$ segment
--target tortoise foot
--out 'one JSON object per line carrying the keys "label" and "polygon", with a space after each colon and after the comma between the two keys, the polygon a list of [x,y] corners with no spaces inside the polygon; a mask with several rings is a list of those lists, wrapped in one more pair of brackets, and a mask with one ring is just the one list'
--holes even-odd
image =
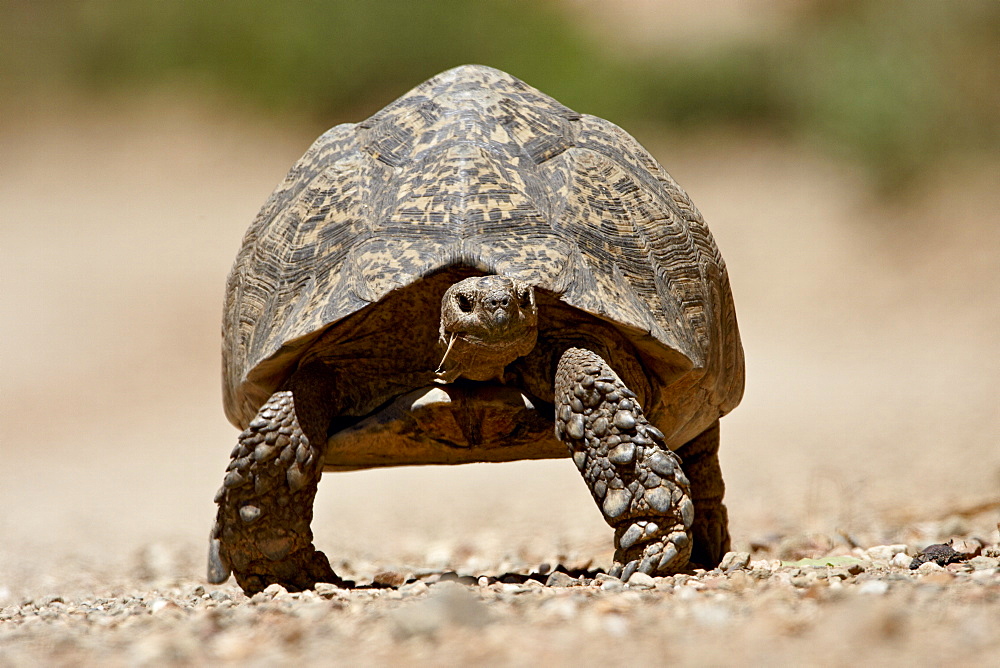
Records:
{"label": "tortoise foot", "polygon": [[313,589],[319,581],[342,586],[346,585],[332,569],[325,554],[309,545],[277,561],[259,560],[252,562],[244,570],[235,572],[237,583],[249,595],[262,591],[271,584],[279,584],[291,592]]}
{"label": "tortoise foot", "polygon": [[215,497],[219,507],[210,538],[208,581],[221,584],[233,572],[239,584],[247,594],[253,594],[273,583],[280,584],[291,592],[313,587],[316,582],[340,583],[325,555],[313,546],[310,526],[318,481],[321,474],[322,452],[312,445],[297,421],[292,391],[280,391],[271,396],[245,431],[240,434],[222,486]]}
{"label": "tortoise foot", "polygon": [[665,444],[663,434],[647,421],[635,396],[600,356],[589,350],[572,347],[561,356],[556,375],[556,434],[569,448],[575,464],[581,472],[606,520],[615,530],[615,564],[611,574],[626,580],[637,570],[649,574],[668,574],[683,569],[688,563],[692,548],[690,531],[694,518],[694,506],[690,495],[689,482],[680,466],[680,459]]}

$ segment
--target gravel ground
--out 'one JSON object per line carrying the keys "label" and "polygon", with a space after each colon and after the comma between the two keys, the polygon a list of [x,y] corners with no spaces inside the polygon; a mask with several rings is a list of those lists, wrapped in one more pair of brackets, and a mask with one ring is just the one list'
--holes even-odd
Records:
{"label": "gravel ground", "polygon": [[[266,666],[300,661],[341,665],[591,665],[648,662],[696,665],[988,665],[1000,655],[1000,538],[996,531],[975,532],[954,541],[957,562],[942,566],[932,562],[909,568],[927,539],[862,548],[850,546],[851,536],[808,536],[755,545],[754,553],[730,553],[719,569],[655,578],[638,573],[625,583],[586,563],[514,564],[507,570],[400,569],[376,572],[340,570],[358,581],[351,590],[320,583],[313,592],[289,593],[277,584],[249,599],[234,585],[210,587],[193,580],[169,578],[185,555],[160,547],[142,554],[127,585],[109,590],[97,584],[91,593],[76,596],[52,594],[26,599],[0,609],[0,665],[29,666],[53,663],[102,665],[229,664]],[[922,532],[947,530],[949,523],[923,524]]]}

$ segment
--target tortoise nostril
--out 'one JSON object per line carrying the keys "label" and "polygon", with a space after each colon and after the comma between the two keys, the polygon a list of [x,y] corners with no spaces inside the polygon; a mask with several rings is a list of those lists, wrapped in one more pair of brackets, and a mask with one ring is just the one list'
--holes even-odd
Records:
{"label": "tortoise nostril", "polygon": [[500,305],[505,309],[509,307],[510,302],[510,298],[506,296],[500,300]]}

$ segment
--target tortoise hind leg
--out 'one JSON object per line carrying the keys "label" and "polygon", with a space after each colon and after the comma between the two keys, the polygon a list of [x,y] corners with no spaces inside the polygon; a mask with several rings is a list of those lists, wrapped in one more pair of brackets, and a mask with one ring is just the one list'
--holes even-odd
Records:
{"label": "tortoise hind leg", "polygon": [[555,388],[556,414],[556,434],[569,448],[573,459],[588,485],[606,520],[615,530],[615,564],[611,574],[627,579],[637,570],[650,574],[674,573],[687,565],[691,551],[690,529],[694,514],[688,481],[680,467],[680,459],[665,445],[662,433],[647,421],[634,395],[600,356],[587,349],[569,348],[561,357],[557,368]]}
{"label": "tortoise hind leg", "polygon": [[318,582],[340,583],[325,555],[313,546],[310,526],[317,487],[322,471],[326,426],[329,422],[327,382],[323,375],[307,371],[295,374],[288,390],[276,392],[261,408],[247,430],[241,433],[222,486],[215,497],[219,507],[210,538],[208,581],[219,584],[227,579],[231,570],[247,595],[259,592],[273,582],[293,591],[311,588]]}
{"label": "tortoise hind leg", "polygon": [[709,428],[680,448],[684,458],[685,470],[691,482],[695,514],[692,530],[693,547],[691,561],[701,567],[711,569],[718,565],[730,547],[730,539],[727,508],[723,503],[725,488],[718,457],[719,439],[719,422],[717,419]]}

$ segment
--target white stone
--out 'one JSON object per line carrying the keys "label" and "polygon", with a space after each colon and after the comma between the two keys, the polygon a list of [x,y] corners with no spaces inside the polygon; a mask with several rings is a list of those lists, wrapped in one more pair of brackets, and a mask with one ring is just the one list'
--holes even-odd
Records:
{"label": "white stone", "polygon": [[656,584],[653,577],[645,573],[636,570],[629,578],[628,583],[629,588],[640,589],[649,589],[655,587]]}
{"label": "white stone", "polygon": [[275,583],[267,586],[263,591],[265,595],[271,598],[281,595],[287,595],[288,593],[286,589],[282,585]]}
{"label": "white stone", "polygon": [[894,556],[890,562],[890,565],[901,568],[908,568],[912,561],[912,557],[908,556],[905,552],[899,552]]}
{"label": "white stone", "polygon": [[731,552],[726,553],[719,566],[721,570],[726,571],[746,568],[750,561],[750,554],[747,552]]}
{"label": "white stone", "polygon": [[905,553],[908,547],[903,544],[893,544],[891,545],[881,545],[868,548],[865,553],[868,558],[875,561],[889,562],[896,554],[901,552]]}

